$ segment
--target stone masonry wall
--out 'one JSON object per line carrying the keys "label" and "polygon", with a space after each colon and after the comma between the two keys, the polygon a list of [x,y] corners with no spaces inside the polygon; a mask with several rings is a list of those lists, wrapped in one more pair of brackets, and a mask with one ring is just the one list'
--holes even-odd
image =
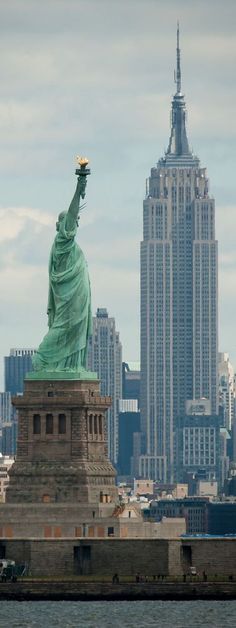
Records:
{"label": "stone masonry wall", "polygon": [[204,570],[207,575],[230,576],[236,577],[236,539],[191,539],[182,541],[177,539],[173,540],[155,539],[87,539],[50,539],[34,540],[18,539],[0,540],[0,555],[20,563],[25,562],[29,564],[32,576],[67,576],[78,575],[111,576],[116,572],[121,575],[134,575],[138,572],[151,577],[155,575],[180,575],[184,572],[189,574],[190,561],[188,566],[186,560],[183,568],[183,555],[182,548],[188,547],[187,554],[192,556],[191,562],[201,576]]}
{"label": "stone masonry wall", "polygon": [[5,548],[6,557],[20,563],[27,562],[32,576],[67,576],[83,574],[89,574],[97,576],[108,575],[112,576],[116,572],[123,575],[135,575],[138,571],[144,575],[168,574],[168,541],[162,540],[124,540],[116,539],[96,540],[88,539],[79,541],[73,540],[19,540],[0,541],[0,549]]}
{"label": "stone masonry wall", "polygon": [[[236,539],[224,538],[214,539],[216,538],[210,538],[206,539],[187,539],[183,541],[182,557],[185,572],[188,568],[187,563],[191,561],[192,566],[195,566],[198,573],[205,571],[206,574],[217,575],[225,575],[236,574]],[[185,550],[186,547],[192,548],[189,550]],[[189,560],[185,561],[186,555]]]}

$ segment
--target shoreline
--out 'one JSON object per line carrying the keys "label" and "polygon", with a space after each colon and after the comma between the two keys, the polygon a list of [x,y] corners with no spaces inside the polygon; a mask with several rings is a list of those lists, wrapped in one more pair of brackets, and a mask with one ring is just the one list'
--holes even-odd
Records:
{"label": "shoreline", "polygon": [[105,582],[91,582],[65,581],[59,582],[55,580],[47,581],[23,581],[0,583],[0,600],[25,601],[126,601],[149,600],[171,600],[175,601],[200,600],[217,600],[236,599],[236,582],[189,582],[181,583],[177,582],[139,583],[118,583],[114,584]]}

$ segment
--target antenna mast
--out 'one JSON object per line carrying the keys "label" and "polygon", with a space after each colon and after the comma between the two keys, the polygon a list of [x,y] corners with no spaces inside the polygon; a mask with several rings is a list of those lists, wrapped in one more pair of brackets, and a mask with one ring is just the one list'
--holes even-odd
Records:
{"label": "antenna mast", "polygon": [[177,85],[177,93],[180,94],[181,92],[181,75],[180,56],[179,37],[179,22],[177,22],[177,46],[176,50],[177,54],[177,63],[175,77],[175,82]]}

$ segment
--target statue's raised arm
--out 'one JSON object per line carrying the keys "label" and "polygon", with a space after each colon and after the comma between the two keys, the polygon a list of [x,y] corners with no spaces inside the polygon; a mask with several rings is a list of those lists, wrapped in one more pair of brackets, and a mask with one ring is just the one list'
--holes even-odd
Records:
{"label": "statue's raised arm", "polygon": [[87,175],[90,174],[90,170],[87,167],[88,163],[89,163],[87,158],[79,157],[77,160],[80,168],[76,170],[76,174],[79,174],[78,178],[76,190],[68,210],[66,218],[66,222],[65,226],[67,231],[70,231],[74,229],[78,223],[78,217],[80,209],[80,198],[84,199],[87,181]]}

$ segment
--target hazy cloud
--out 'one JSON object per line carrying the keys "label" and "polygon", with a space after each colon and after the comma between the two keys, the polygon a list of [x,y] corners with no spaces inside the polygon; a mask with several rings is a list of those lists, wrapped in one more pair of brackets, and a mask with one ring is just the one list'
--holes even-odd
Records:
{"label": "hazy cloud", "polygon": [[175,88],[174,83],[176,20],[180,19],[181,41],[182,81],[188,110],[188,133],[190,144],[208,169],[212,192],[216,199],[216,232],[219,239],[220,331],[220,348],[231,353],[236,365],[236,348],[233,344],[236,303],[235,266],[235,150],[236,120],[235,116],[236,88],[234,79],[236,60],[235,26],[236,4],[234,0],[200,0],[194,3],[186,0],[93,0],[0,0],[0,74],[1,88],[0,111],[0,292],[1,354],[5,354],[12,345],[36,345],[46,328],[47,271],[48,257],[55,232],[55,220],[58,212],[67,208],[74,190],[74,156],[80,152],[90,156],[92,174],[87,187],[87,207],[82,216],[78,237],[89,263],[93,296],[93,308],[104,305],[116,319],[126,358],[139,359],[139,243],[142,236],[142,202],[150,169],[163,154],[168,144],[171,100]]}

